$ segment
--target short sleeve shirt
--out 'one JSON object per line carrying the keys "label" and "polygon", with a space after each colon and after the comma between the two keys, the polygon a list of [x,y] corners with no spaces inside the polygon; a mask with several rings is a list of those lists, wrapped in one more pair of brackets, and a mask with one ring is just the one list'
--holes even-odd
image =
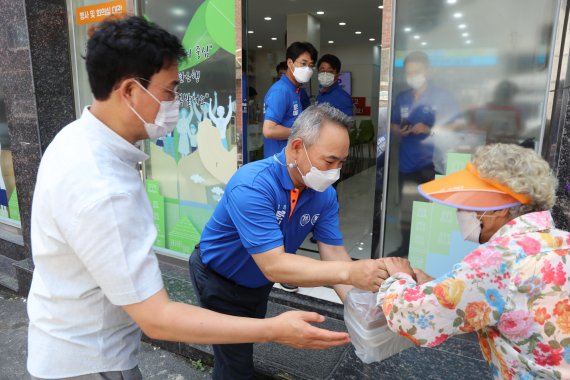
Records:
{"label": "short sleeve shirt", "polygon": [[35,265],[28,301],[29,328],[28,369],[33,376],[44,378],[64,378],[99,372],[125,370],[136,367],[141,331],[121,306],[142,302],[162,289],[163,285],[157,259],[152,248],[156,233],[152,211],[136,164],[148,158],[145,154],[111,130],[86,109],[80,119],[63,128],[46,150],[40,164],[32,207],[31,224],[32,253]]}
{"label": "short sleeve shirt", "polygon": [[[287,128],[291,128],[294,122],[303,110],[300,95],[301,90],[292,83],[286,75],[282,75],[280,79],[271,86],[264,99],[264,120],[270,120]],[[264,158],[271,157],[275,154],[280,152],[287,144],[287,139],[279,140],[264,138]]]}
{"label": "short sleeve shirt", "polygon": [[[413,90],[409,89],[399,94],[392,108],[391,119],[391,124],[397,124],[402,128],[408,125],[412,126],[421,122],[431,128],[437,125],[441,125],[447,123],[458,111],[458,106],[450,93],[443,89],[430,84],[420,96],[415,100]],[[412,134],[402,138],[400,147],[399,160],[399,168],[400,172],[407,173],[415,172],[433,164],[434,148],[433,141],[425,134]]]}
{"label": "short sleeve shirt", "polygon": [[352,98],[346,91],[342,89],[337,81],[331,86],[330,86],[326,92],[320,92],[317,96],[316,100],[318,104],[327,103],[343,112],[344,113],[349,116],[353,116],[353,105]]}
{"label": "short sleeve shirt", "polygon": [[239,169],[229,182],[223,196],[203,232],[200,247],[203,262],[214,271],[240,285],[251,288],[257,288],[269,283],[251,256],[283,245],[286,253],[295,253],[310,232],[313,231],[315,239],[330,245],[343,245],[342,237],[339,229],[338,212],[338,203],[335,189],[331,186],[322,193],[307,188],[299,195],[296,205],[291,215],[291,192],[294,188],[287,169],[284,165],[286,155],[282,152],[273,157],[248,164]]}

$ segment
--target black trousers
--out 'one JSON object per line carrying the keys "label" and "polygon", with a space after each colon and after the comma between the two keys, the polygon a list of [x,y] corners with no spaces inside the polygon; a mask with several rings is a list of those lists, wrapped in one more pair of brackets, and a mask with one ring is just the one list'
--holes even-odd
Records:
{"label": "black trousers", "polygon": [[[237,316],[257,318],[264,318],[267,310],[268,297],[273,285],[272,283],[259,288],[249,288],[241,286],[223,277],[207,267],[202,262],[199,249],[195,249],[190,258],[189,268],[193,284],[201,306],[208,309],[225,314]],[[215,360],[214,365],[213,380],[238,380],[253,379],[254,372],[253,359],[253,344],[222,344],[213,346]]]}

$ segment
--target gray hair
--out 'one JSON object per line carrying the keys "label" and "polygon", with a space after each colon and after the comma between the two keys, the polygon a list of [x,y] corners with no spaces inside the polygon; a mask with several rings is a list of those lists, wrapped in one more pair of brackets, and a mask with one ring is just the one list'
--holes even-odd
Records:
{"label": "gray hair", "polygon": [[509,210],[511,217],[516,217],[531,212],[548,210],[552,208],[555,202],[555,194],[558,183],[557,179],[553,174],[547,162],[539,155],[531,149],[521,147],[517,145],[497,143],[480,147],[476,152],[472,160],[473,165],[478,169],[481,176],[498,182],[505,185],[515,192],[527,195],[531,198],[531,203],[513,207]]}
{"label": "gray hair", "polygon": [[292,127],[288,142],[289,143],[296,138],[301,138],[305,144],[306,148],[312,145],[318,140],[323,121],[328,121],[339,125],[349,130],[352,123],[352,119],[342,112],[326,103],[323,104],[313,105],[304,110],[295,121]]}

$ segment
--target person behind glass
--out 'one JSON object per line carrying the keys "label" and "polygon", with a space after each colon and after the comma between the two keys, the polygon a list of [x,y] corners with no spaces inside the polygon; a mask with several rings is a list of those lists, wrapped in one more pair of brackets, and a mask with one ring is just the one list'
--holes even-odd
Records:
{"label": "person behind glass", "polygon": [[309,81],[313,73],[314,65],[317,58],[317,50],[309,42],[294,42],[287,48],[286,55],[287,71],[282,75],[278,81],[271,86],[264,100],[264,120],[263,124],[264,146],[264,158],[270,157],[279,152],[286,146],[291,127],[296,119],[302,111],[302,106],[300,98],[300,86]]}
{"label": "person behind glass", "polygon": [[481,244],[448,273],[435,280],[420,270],[412,270],[408,261],[400,258],[386,258],[386,265],[391,277],[384,282],[378,295],[378,304],[382,307],[390,328],[421,346],[433,347],[445,342],[450,336],[476,331],[483,354],[490,366],[492,375],[498,379],[570,379],[570,233],[556,229],[549,211],[554,205],[557,182],[546,161],[530,149],[508,144],[482,146],[464,170],[419,186],[420,193],[429,200],[456,208],[459,225],[464,238]]}
{"label": "person behind glass", "polygon": [[286,313],[265,321],[224,315],[202,308],[169,300],[153,248],[157,234],[151,206],[138,170],[139,163],[149,157],[135,146],[136,141],[167,135],[176,127],[180,103],[176,98],[178,81],[178,60],[186,56],[183,47],[175,36],[139,17],[130,17],[98,25],[87,43],[86,64],[89,81],[94,98],[92,105],[84,109],[80,118],[62,129],[46,149],[40,164],[33,200],[31,220],[31,244],[35,268],[27,303],[29,324],[27,368],[33,379],[141,379],[137,357],[142,331],[152,339],[204,343],[234,343],[275,341],[296,347],[323,348],[348,343],[347,334],[322,330],[308,324],[324,320],[317,313]]}
{"label": "person behind glass", "polygon": [[[445,172],[444,156],[434,161],[434,148],[433,133],[434,127],[442,126],[448,123],[457,113],[457,104],[450,93],[428,81],[429,73],[429,58],[424,52],[416,51],[409,54],[404,61],[404,70],[406,78],[406,82],[410,88],[398,94],[391,110],[391,136],[400,141],[398,165],[399,165],[399,196],[400,204],[408,206],[417,198],[417,193],[407,197],[403,191],[406,184],[417,185],[432,180],[436,173],[441,174]],[[389,256],[408,256],[410,235],[411,216],[404,213],[401,220],[402,236],[402,244]]]}
{"label": "person behind glass", "polygon": [[[327,104],[310,106],[295,121],[285,149],[266,159],[243,165],[231,178],[219,203],[203,231],[199,245],[190,257],[190,272],[201,305],[212,310],[234,315],[261,318],[265,316],[269,294],[275,282],[285,282],[308,287],[332,285],[342,301],[352,286],[376,292],[386,274],[381,260],[352,260],[344,247],[339,227],[339,206],[333,184],[340,177],[340,170],[348,155],[349,147],[348,125],[350,120],[346,115]],[[249,344],[214,345],[214,379],[251,379],[254,373],[253,360],[253,345]],[[316,236],[321,261],[294,254],[311,231]]]}
{"label": "person behind glass", "polygon": [[[309,107],[311,104],[310,98],[305,88],[305,84],[301,84],[300,86],[299,93],[301,104],[303,110]],[[283,75],[287,72],[288,68],[287,63],[286,61],[281,61],[276,67],[277,79],[280,79],[282,75]]]}
{"label": "person behind glass", "polygon": [[353,116],[353,106],[352,97],[344,90],[339,86],[339,75],[341,71],[341,62],[338,57],[330,54],[324,54],[319,60],[317,64],[319,86],[320,84],[319,93],[316,99],[317,104],[327,103],[343,112],[349,116]]}

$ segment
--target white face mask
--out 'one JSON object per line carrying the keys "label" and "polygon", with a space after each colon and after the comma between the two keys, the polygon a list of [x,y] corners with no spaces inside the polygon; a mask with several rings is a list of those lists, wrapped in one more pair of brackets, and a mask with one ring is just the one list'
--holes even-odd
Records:
{"label": "white face mask", "polygon": [[134,108],[129,105],[129,107],[142,122],[149,138],[154,139],[168,135],[173,131],[177,124],[180,105],[180,101],[176,100],[170,101],[160,101],[137,81],[135,81],[139,86],[157,102],[161,105],[153,123],[149,123],[144,120]]}
{"label": "white face mask", "polygon": [[303,142],[303,146],[311,167],[310,171],[304,176],[297,165],[297,168],[306,186],[316,191],[321,192],[325,191],[328,187],[338,180],[340,176],[340,168],[322,171],[313,166],[311,162],[306,149]]}
{"label": "white face mask", "polygon": [[480,236],[482,229],[481,222],[483,215],[479,218],[476,212],[472,211],[457,210],[457,217],[461,233],[464,239],[465,240],[474,242],[479,243]]}
{"label": "white face mask", "polygon": [[407,84],[415,90],[417,90],[423,86],[426,82],[427,81],[425,75],[421,74],[417,74],[419,75],[407,77],[406,80]]}
{"label": "white face mask", "polygon": [[334,85],[334,74],[326,72],[322,72],[318,74],[318,78],[319,84],[323,87],[330,87],[333,83]]}
{"label": "white face mask", "polygon": [[313,69],[312,68],[308,66],[300,67],[294,66],[294,68],[293,75],[297,82],[300,83],[307,83],[310,79],[313,73]]}

